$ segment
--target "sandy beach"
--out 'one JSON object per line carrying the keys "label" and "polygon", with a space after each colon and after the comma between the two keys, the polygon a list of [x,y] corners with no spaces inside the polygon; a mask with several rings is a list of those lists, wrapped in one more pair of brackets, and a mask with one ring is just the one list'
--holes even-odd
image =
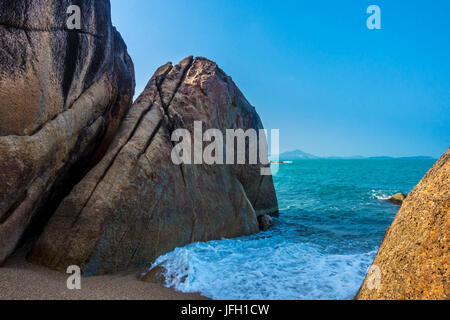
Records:
{"label": "sandy beach", "polygon": [[3,267],[0,267],[0,300],[200,300],[207,299],[198,294],[185,294],[166,288],[161,285],[148,283],[140,281],[136,278],[136,272],[123,274],[82,278],[81,285],[81,290],[68,290],[66,286],[66,280],[69,275],[40,266],[32,264],[26,261],[24,252],[19,252],[9,259]]}

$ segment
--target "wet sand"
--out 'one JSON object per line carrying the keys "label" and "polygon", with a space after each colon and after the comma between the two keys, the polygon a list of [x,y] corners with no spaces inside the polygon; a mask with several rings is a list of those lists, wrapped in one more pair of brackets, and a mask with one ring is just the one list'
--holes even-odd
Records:
{"label": "wet sand", "polygon": [[18,253],[9,259],[3,267],[0,267],[0,300],[202,300],[207,299],[198,294],[190,294],[180,293],[157,284],[142,282],[137,279],[136,272],[123,274],[82,278],[81,283],[81,290],[71,290],[67,289],[66,282],[69,275],[27,262],[24,253]]}

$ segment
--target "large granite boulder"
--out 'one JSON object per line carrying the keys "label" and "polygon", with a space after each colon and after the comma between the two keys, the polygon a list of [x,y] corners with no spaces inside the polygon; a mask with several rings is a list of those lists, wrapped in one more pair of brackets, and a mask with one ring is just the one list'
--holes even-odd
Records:
{"label": "large granite boulder", "polygon": [[388,229],[371,269],[356,297],[358,299],[412,299],[416,300],[443,299],[450,299],[450,273],[449,269],[450,253],[450,148],[433,167],[405,200],[393,223]]}
{"label": "large granite boulder", "polygon": [[194,136],[194,121],[202,121],[204,130],[211,128],[226,129],[241,128],[245,130],[262,128],[262,124],[254,108],[248,102],[230,78],[213,62],[203,58],[188,57],[175,66],[169,63],[159,68],[149,82],[145,90],[130,109],[105,156],[82,180],[63,201],[40,237],[29,257],[30,261],[63,271],[72,264],[81,266],[85,276],[110,273],[140,267],[152,262],[160,255],[192,242],[241,236],[259,232],[257,216],[278,213],[277,201],[271,176],[261,176],[260,170],[263,165],[223,165],[187,164],[177,165],[172,162],[171,153],[174,146],[171,136],[175,129],[185,128]]}
{"label": "large granite boulder", "polygon": [[[124,115],[129,108],[134,94],[134,69],[123,40],[111,23],[109,0],[60,0],[56,1],[40,0],[0,0],[0,264],[15,249],[25,232],[44,224],[61,200],[83,176],[87,170],[101,158],[111,141]],[[73,12],[67,8],[75,3],[80,9],[80,28],[70,29],[67,23]]]}

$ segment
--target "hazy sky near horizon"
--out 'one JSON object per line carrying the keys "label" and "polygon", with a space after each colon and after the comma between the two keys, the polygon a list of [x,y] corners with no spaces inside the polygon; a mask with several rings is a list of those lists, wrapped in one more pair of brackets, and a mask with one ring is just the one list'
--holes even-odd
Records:
{"label": "hazy sky near horizon", "polygon": [[[157,67],[169,61],[176,62],[189,55],[204,56],[217,62],[224,71],[231,76],[251,104],[255,106],[267,129],[280,129],[280,152],[298,149],[321,156],[381,155],[400,156],[426,155],[438,157],[450,147],[450,18],[450,1],[424,1],[393,0],[289,1],[195,0],[185,1],[111,0],[113,22],[124,38],[136,69],[136,92],[140,93]],[[367,8],[372,3],[381,7],[382,30],[370,30],[366,28]]]}

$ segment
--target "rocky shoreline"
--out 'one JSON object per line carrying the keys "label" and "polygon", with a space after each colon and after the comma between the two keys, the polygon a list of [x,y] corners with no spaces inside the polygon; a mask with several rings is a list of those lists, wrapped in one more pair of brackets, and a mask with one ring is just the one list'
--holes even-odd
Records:
{"label": "rocky shoreline", "polygon": [[[187,57],[177,64],[167,63],[157,70],[137,100],[133,104],[135,86],[134,67],[126,46],[118,31],[112,26],[109,0],[77,1],[82,13],[81,25],[74,30],[67,27],[67,8],[73,4],[70,0],[41,2],[32,0],[12,1],[0,0],[0,150],[0,299],[201,299],[199,295],[178,294],[159,285],[137,280],[136,276],[160,255],[190,243],[254,234],[273,225],[272,217],[278,215],[278,204],[272,177],[259,174],[269,164],[225,165],[175,165],[171,158],[174,130],[183,129],[194,135],[195,122],[200,121],[205,129],[221,129],[263,130],[263,124],[256,111],[230,77],[214,62],[202,57]],[[449,299],[450,167],[450,151],[447,151],[409,196],[397,194],[389,201],[403,205],[388,231],[373,264],[381,285],[373,287],[373,275],[369,273],[358,294],[357,299]],[[72,293],[67,290],[65,270],[72,265],[80,266],[84,276],[94,276],[85,280],[86,290]]]}
{"label": "rocky shoreline", "polygon": [[450,300],[450,272],[449,268],[450,250],[450,148],[436,163],[408,196],[404,200],[401,207],[392,224],[387,230],[383,241],[368,274],[355,299],[408,300]]}
{"label": "rocky shoreline", "polygon": [[78,1],[82,18],[79,28],[70,29],[66,26],[67,10],[72,2],[44,3],[26,0],[24,5],[0,1],[0,31],[2,40],[0,87],[0,213],[0,264],[7,262],[10,255],[26,241],[38,239],[27,256],[28,261],[64,272],[71,264],[81,267],[84,276],[104,275],[133,270],[141,270],[160,255],[193,242],[236,237],[252,234],[271,225],[270,215],[278,216],[278,204],[271,176],[261,175],[262,164],[234,165],[178,165],[171,160],[173,132],[178,129],[187,130],[194,134],[194,121],[201,121],[205,129],[225,129],[262,130],[263,126],[255,108],[249,103],[228,75],[209,59],[188,57],[175,66],[169,62],[158,69],[139,98],[132,104],[135,84],[133,64],[123,41],[111,22],[109,0]]}

